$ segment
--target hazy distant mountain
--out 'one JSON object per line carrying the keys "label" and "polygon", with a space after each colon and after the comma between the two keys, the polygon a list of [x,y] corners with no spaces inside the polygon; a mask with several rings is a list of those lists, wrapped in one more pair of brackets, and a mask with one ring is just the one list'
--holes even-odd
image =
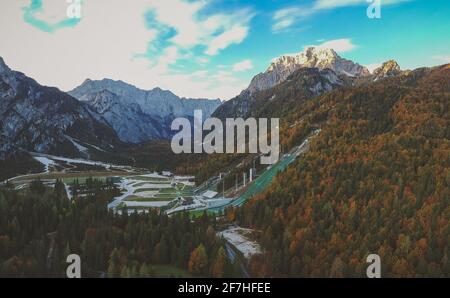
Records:
{"label": "hazy distant mountain", "polygon": [[180,98],[171,92],[157,88],[148,91],[139,89],[131,85],[121,81],[116,81],[108,79],[99,81],[87,80],[80,86],[69,92],[69,94],[86,103],[97,113],[107,121],[111,127],[113,127],[122,141],[126,142],[137,143],[154,139],[168,139],[172,134],[170,127],[171,123],[175,118],[180,117],[192,118],[195,109],[201,109],[205,118],[211,115],[220,104],[220,100],[194,99]]}
{"label": "hazy distant mountain", "polygon": [[301,68],[308,67],[308,68],[331,69],[337,74],[343,74],[347,76],[358,77],[368,76],[370,73],[367,68],[351,61],[340,57],[333,49],[327,49],[311,47],[307,47],[304,51],[294,55],[284,55],[273,60],[265,72],[257,75],[253,78],[249,86],[245,91],[252,93],[270,88],[286,80],[292,73]]}
{"label": "hazy distant mountain", "polygon": [[220,100],[194,99],[180,98],[169,91],[165,91],[158,88],[148,91],[141,90],[124,82],[108,80],[96,81],[87,80],[80,86],[68,94],[55,88],[42,86],[22,73],[11,70],[0,57],[0,160],[10,157],[20,151],[28,151],[67,156],[89,157],[90,151],[110,150],[124,143],[139,143],[156,139],[169,139],[173,133],[170,128],[172,120],[177,117],[193,118],[194,110],[201,109],[206,119],[220,104]]}
{"label": "hazy distant mountain", "polygon": [[75,140],[92,144],[96,146],[109,148],[121,142],[116,133],[106,122],[92,114],[88,107],[69,95],[55,88],[42,86],[22,73],[10,70],[1,57],[0,60],[0,160],[9,154],[22,150],[77,156],[83,156]]}

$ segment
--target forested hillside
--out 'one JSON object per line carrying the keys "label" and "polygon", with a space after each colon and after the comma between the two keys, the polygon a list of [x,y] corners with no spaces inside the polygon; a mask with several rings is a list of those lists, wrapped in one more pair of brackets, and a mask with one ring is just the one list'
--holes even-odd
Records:
{"label": "forested hillside", "polygon": [[315,98],[298,107],[288,118],[300,122],[302,129],[291,128],[284,140],[301,135],[308,126],[320,124],[322,131],[312,143],[309,151],[287,170],[279,175],[268,190],[239,209],[229,210],[227,219],[262,231],[261,242],[265,249],[265,256],[251,260],[252,273],[257,276],[277,276],[332,277],[348,276],[363,277],[367,268],[366,255],[374,253],[381,255],[383,277],[436,276],[450,276],[450,64],[432,69],[422,69],[367,85],[353,88],[342,88]]}
{"label": "forested hillside", "polygon": [[239,273],[228,260],[222,241],[215,234],[215,219],[204,216],[192,222],[187,214],[178,214],[171,217],[153,211],[145,215],[117,215],[107,209],[106,204],[118,190],[111,185],[104,185],[99,180],[91,182],[96,194],[90,197],[69,201],[66,195],[63,183],[57,182],[54,189],[47,188],[38,181],[34,182],[28,190],[22,192],[12,191],[4,187],[0,189],[0,277],[66,277],[66,257],[71,254],[78,254],[81,258],[82,277],[169,277],[192,276],[239,276]]}

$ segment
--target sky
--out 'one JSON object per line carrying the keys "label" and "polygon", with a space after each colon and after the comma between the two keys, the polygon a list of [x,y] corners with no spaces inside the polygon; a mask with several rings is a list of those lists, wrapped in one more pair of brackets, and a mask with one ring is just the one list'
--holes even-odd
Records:
{"label": "sky", "polygon": [[368,1],[362,0],[136,0],[0,0],[0,55],[11,68],[23,72],[44,85],[55,86],[65,91],[71,90],[87,79],[100,79],[107,78],[124,81],[143,89],[161,88],[170,90],[181,97],[230,99],[247,87],[254,75],[265,70],[273,58],[289,53],[298,53],[308,46],[331,47],[343,57],[355,61],[372,69],[389,59],[395,59],[404,70],[450,63],[450,0],[381,0],[381,18],[370,19],[367,15]]}

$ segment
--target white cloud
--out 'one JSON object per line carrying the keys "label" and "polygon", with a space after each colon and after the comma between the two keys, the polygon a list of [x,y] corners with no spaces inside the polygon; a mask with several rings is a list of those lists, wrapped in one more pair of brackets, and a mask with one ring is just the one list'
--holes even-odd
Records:
{"label": "white cloud", "polygon": [[197,57],[197,62],[201,64],[205,64],[209,63],[209,59],[206,57]]}
{"label": "white cloud", "polygon": [[310,10],[304,8],[296,7],[287,7],[289,8],[284,8],[279,10],[274,13],[273,18],[274,23],[273,23],[272,27],[272,31],[277,32],[283,31],[283,30],[288,28],[295,23],[298,18],[300,17],[304,17],[310,14]]}
{"label": "white cloud", "polygon": [[170,46],[166,48],[165,48],[162,53],[157,62],[156,66],[152,68],[155,71],[159,74],[168,72],[169,70],[170,65],[175,64],[180,56],[178,49],[176,46]]}
{"label": "white cloud", "polygon": [[276,32],[280,31],[289,27],[295,22],[295,18],[293,17],[289,17],[287,18],[283,18],[274,23],[272,27],[272,30]]}
{"label": "white cloud", "polygon": [[[309,6],[294,6],[283,8],[279,10],[274,13],[272,18],[273,22],[272,29],[273,32],[278,32],[283,31],[287,29],[293,25],[301,19],[312,15],[324,10],[327,10],[345,7],[359,5],[370,5],[366,0],[316,0]],[[410,1],[412,0],[383,0],[380,5],[391,5]]]}
{"label": "white cloud", "polygon": [[349,6],[363,4],[369,3],[365,0],[316,0],[316,1],[313,6],[314,10],[327,9]]}
{"label": "white cloud", "polygon": [[[22,7],[29,5],[30,0],[13,1],[1,2],[0,7],[2,14],[0,21],[0,53],[13,68],[20,70],[35,78],[43,84],[54,85],[66,90],[72,88],[87,78],[102,78],[106,77],[131,79],[137,78],[140,84],[147,71],[147,66],[133,56],[146,52],[148,43],[154,40],[157,32],[146,28],[143,22],[142,13],[145,9],[145,4],[133,5],[124,5],[122,0],[107,0],[85,1],[82,12],[82,20],[77,26],[56,31],[51,34],[39,30],[24,22]],[[43,2],[45,10],[50,9],[55,1],[47,0]]]}
{"label": "white cloud", "polygon": [[176,30],[176,34],[171,41],[176,45],[185,48],[191,47],[199,43],[203,35],[206,33],[201,25],[199,25],[195,19],[196,14],[200,11],[204,4],[201,2],[188,2],[177,0],[167,0],[163,1],[155,1],[149,2],[149,7],[155,14],[155,20]]}
{"label": "white cloud", "polygon": [[209,98],[213,99],[219,97],[223,100],[227,100],[237,95],[246,87],[246,83],[242,82],[231,73],[227,71],[222,71],[215,69],[211,70],[203,70],[190,73],[163,73],[157,76],[159,86],[164,89],[168,89],[181,96],[196,98]]}
{"label": "white cloud", "polygon": [[230,30],[226,31],[215,37],[211,40],[205,53],[212,56],[217,54],[221,50],[226,48],[232,44],[239,44],[244,40],[248,33],[248,28],[240,26],[233,26]]}
{"label": "white cloud", "polygon": [[43,1],[44,7],[45,9],[40,10],[36,12],[36,17],[40,19],[43,19],[50,23],[55,23],[59,21],[64,17],[65,17],[68,5],[66,1],[53,1],[50,6],[50,2],[49,0],[45,0]]}
{"label": "white cloud", "polygon": [[240,72],[249,70],[253,69],[253,65],[251,60],[247,59],[233,65],[233,71]]}
{"label": "white cloud", "polygon": [[437,60],[441,62],[442,63],[450,63],[450,55],[436,55],[432,57],[435,60]]}
{"label": "white cloud", "polygon": [[[367,5],[368,7],[369,3],[365,0],[316,0],[316,1],[313,6],[313,9],[316,10],[327,9],[331,9],[341,7],[353,6],[358,5]],[[412,1],[410,0],[382,0],[380,5],[390,5],[405,2]]]}
{"label": "white cloud", "polygon": [[[336,51],[341,53],[350,51],[356,48],[357,47],[356,45],[352,43],[351,39],[346,38],[344,39],[338,39],[334,40],[326,41],[318,45],[309,45],[317,48],[328,49],[332,49]],[[310,46],[305,46],[308,47]]]}
{"label": "white cloud", "polygon": [[228,71],[217,71],[212,75],[215,80],[219,83],[233,83],[237,82],[238,78],[234,77],[232,73]]}
{"label": "white cloud", "polygon": [[[206,51],[215,37],[220,36],[229,31],[238,32],[237,28],[247,28],[252,15],[241,12],[234,14],[217,14],[201,19],[196,15],[205,4],[205,1],[189,2],[176,0],[154,1],[148,0],[136,1],[125,6],[123,0],[106,0],[84,1],[81,22],[74,27],[58,30],[50,34],[39,30],[24,22],[22,8],[30,4],[30,0],[16,0],[14,1],[0,1],[0,54],[11,68],[21,71],[45,85],[58,87],[65,91],[70,90],[83,82],[86,78],[97,79],[108,78],[125,81],[145,89],[157,87],[168,89],[181,96],[190,97],[215,98],[229,99],[239,93],[246,86],[222,73],[223,82],[218,85],[212,75],[217,70],[213,68],[205,69],[201,66],[209,62],[206,55],[193,55],[191,48],[202,45]],[[144,13],[150,9],[154,9],[155,4],[159,8],[157,20],[174,29],[177,34],[153,57],[145,57],[147,50],[160,36],[160,27],[146,28],[144,21]],[[43,0],[44,9],[39,18],[47,20],[58,20],[65,15],[65,10],[52,5],[65,1]],[[198,63],[198,72],[194,71],[187,73],[175,72],[171,67],[181,59],[188,58]],[[216,41],[213,52],[217,53],[228,46],[227,42],[237,42],[245,37],[241,34],[240,38],[226,38]]]}
{"label": "white cloud", "polygon": [[176,32],[175,36],[170,39],[170,42],[182,49],[190,49],[197,46],[204,46],[206,55],[215,55],[232,44],[236,44],[241,42],[247,37],[249,22],[253,17],[253,13],[247,9],[238,10],[228,14],[220,13],[214,14],[207,17],[200,17],[200,12],[208,5],[209,1],[201,1],[191,2],[180,0],[165,0],[163,1],[151,1],[149,8],[154,12],[155,20],[159,23],[174,29]]}

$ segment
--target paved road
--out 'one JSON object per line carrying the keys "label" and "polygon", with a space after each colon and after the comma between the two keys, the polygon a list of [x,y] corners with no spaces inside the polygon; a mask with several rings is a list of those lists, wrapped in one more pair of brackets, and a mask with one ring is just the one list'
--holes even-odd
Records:
{"label": "paved road", "polygon": [[125,193],[118,197],[114,198],[114,200],[108,204],[108,208],[113,210],[128,196],[133,194],[134,190],[133,186],[126,184],[130,182],[129,180],[122,178],[120,189],[124,188],[126,191]]}

